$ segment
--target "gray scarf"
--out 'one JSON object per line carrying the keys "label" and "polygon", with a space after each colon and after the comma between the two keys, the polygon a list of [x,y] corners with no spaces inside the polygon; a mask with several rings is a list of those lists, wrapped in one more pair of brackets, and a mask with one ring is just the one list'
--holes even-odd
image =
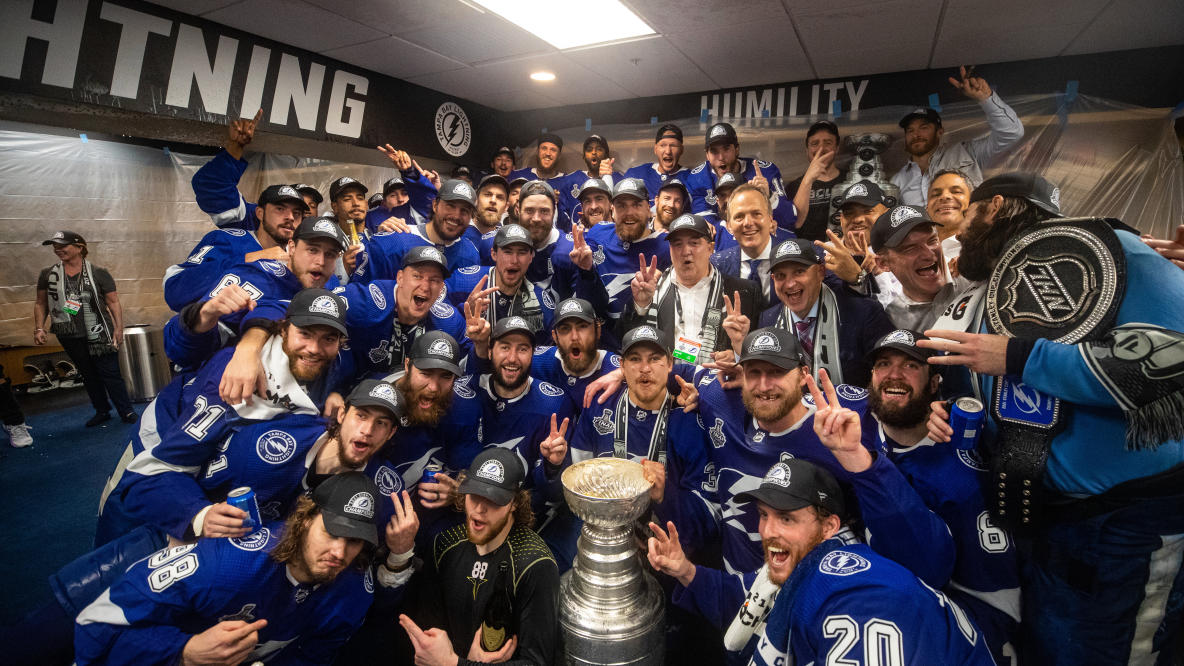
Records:
{"label": "gray scarf", "polygon": [[[833,292],[827,285],[823,284],[820,289],[818,314],[815,321],[814,334],[814,348],[810,371],[817,378],[819,369],[825,368],[833,383],[837,385],[844,382],[842,367],[839,356],[839,341],[838,330],[840,322],[837,300]],[[783,328],[796,336],[797,332],[789,308],[783,306],[782,311],[777,320],[777,326]]]}
{"label": "gray scarf", "polygon": [[67,278],[64,267],[60,262],[51,268],[48,278],[49,311],[52,323],[51,328],[53,334],[71,336],[82,332],[87,339],[91,354],[100,355],[113,352],[112,339],[113,323],[110,318],[93,276],[93,267],[89,261],[84,260],[82,269],[78,275],[80,290],[89,290],[91,296],[90,313],[84,303],[76,318],[64,310],[67,297]]}

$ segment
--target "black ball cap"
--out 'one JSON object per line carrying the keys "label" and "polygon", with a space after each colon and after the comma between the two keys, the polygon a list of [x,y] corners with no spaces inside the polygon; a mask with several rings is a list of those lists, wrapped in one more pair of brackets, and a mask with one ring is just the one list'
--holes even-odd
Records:
{"label": "black ball cap", "polygon": [[491,339],[496,340],[516,332],[524,333],[529,338],[533,339],[536,332],[533,326],[524,318],[520,316],[509,316],[499,319],[494,325],[491,332]]}
{"label": "black ball cap", "polygon": [[448,266],[447,259],[439,249],[432,245],[420,245],[412,248],[404,254],[401,264],[401,268],[405,268],[412,265],[428,263],[436,265],[440,267],[445,277],[451,277],[451,271]]}
{"label": "black ball cap", "polygon": [[496,173],[490,173],[481,178],[477,187],[477,191],[479,192],[490,186],[495,186],[500,187],[508,193],[509,189],[509,182],[503,177]]}
{"label": "black ball cap", "polygon": [[659,127],[655,136],[655,144],[666,138],[670,138],[675,139],[682,143],[684,139],[683,133],[679,125],[668,123]]}
{"label": "black ball cap", "polygon": [[456,340],[446,332],[438,330],[423,332],[415,338],[408,352],[408,358],[413,366],[421,370],[436,369],[443,369],[458,377],[463,374],[460,365],[462,358],[462,351]]}
{"label": "black ball cap", "polygon": [[622,178],[615,184],[612,196],[613,201],[622,196],[630,196],[644,200],[648,200],[648,192],[644,182],[640,179],[636,178]]}
{"label": "black ball cap", "polygon": [[368,208],[372,209],[378,207],[382,202],[384,195],[380,193],[376,192],[369,197],[368,202]]}
{"label": "black ball cap", "polygon": [[712,236],[710,224],[701,216],[696,214],[683,214],[672,221],[667,231],[667,240],[671,239],[675,234],[684,233],[693,233],[710,240]]}
{"label": "black ball cap", "polygon": [[828,471],[801,458],[794,457],[775,463],[767,472],[759,487],[754,490],[737,494],[736,500],[740,502],[759,501],[779,511],[792,511],[809,506],[817,506],[841,517],[845,514],[842,491],[833,475]]}
{"label": "black ball cap", "polygon": [[558,198],[553,187],[545,181],[541,180],[529,180],[522,185],[519,192],[519,200],[520,202],[533,195],[543,195],[548,197],[554,205]]}
{"label": "black ball cap", "polygon": [[579,190],[576,198],[580,201],[584,200],[585,195],[594,192],[601,192],[610,197],[612,193],[610,188],[605,181],[599,178],[591,178],[584,181]]}
{"label": "black ball cap", "polygon": [[770,270],[782,264],[789,263],[795,263],[807,266],[822,264],[822,260],[811,241],[807,239],[794,239],[786,240],[776,246],[773,252],[770,263]]}
{"label": "black ball cap", "polygon": [[302,195],[311,197],[316,204],[323,203],[323,197],[317,188],[305,183],[292,184],[293,188]]}
{"label": "black ball cap", "polygon": [[347,176],[336,179],[330,186],[330,200],[334,201],[345,192],[351,189],[355,189],[360,191],[364,195],[368,193],[368,189],[360,181]]}
{"label": "black ball cap", "polygon": [[406,189],[406,185],[404,180],[401,176],[397,175],[387,180],[383,185],[382,194],[383,198],[392,192],[399,189]]}
{"label": "black ball cap", "polygon": [[375,516],[380,494],[374,482],[361,472],[352,471],[334,474],[318,485],[312,494],[313,501],[320,508],[326,531],[335,537],[361,539],[373,545],[378,543]]}
{"label": "black ball cap", "polygon": [[550,143],[556,146],[561,151],[563,147],[563,139],[559,135],[552,133],[541,134],[538,140],[538,144]]}
{"label": "black ball cap", "polygon": [[87,245],[83,237],[75,232],[66,230],[61,230],[55,232],[50,238],[43,241],[41,245]]}
{"label": "black ball cap", "polygon": [[512,162],[516,160],[516,156],[514,152],[510,147],[506,146],[501,146],[495,151],[491,157],[491,161],[501,155],[505,155],[509,156]]}
{"label": "black ball cap", "polygon": [[937,111],[928,107],[918,107],[907,114],[899,120],[899,125],[902,129],[906,129],[911,121],[918,118],[923,119],[939,127],[943,126],[942,125],[941,117]]}
{"label": "black ball cap", "polygon": [[302,210],[307,210],[307,205],[304,199],[296,188],[291,185],[282,184],[268,186],[260,195],[257,203],[260,205],[272,204],[291,203],[297,204]]}
{"label": "black ball cap", "polygon": [[334,218],[328,217],[305,217],[298,226],[293,236],[293,240],[306,240],[314,238],[326,238],[331,239],[342,253],[348,251],[349,241]]}
{"label": "black ball cap", "polygon": [[886,248],[894,248],[900,245],[912,230],[921,225],[944,226],[931,219],[925,209],[921,207],[906,205],[899,205],[890,209],[879,216],[872,227],[869,242],[873,251],[878,252]]}
{"label": "black ball cap", "polygon": [[491,446],[478,453],[474,458],[457,490],[458,494],[473,494],[478,495],[501,507],[510,504],[525,478],[525,471],[522,463],[513,451],[497,446]]}
{"label": "black ball cap", "polygon": [[556,306],[554,324],[556,327],[561,322],[570,318],[579,319],[591,323],[595,323],[597,319],[596,313],[592,305],[586,300],[578,298],[570,298],[562,301]]}
{"label": "black ball cap", "polygon": [[1060,207],[1060,189],[1045,178],[1033,173],[1012,172],[993,177],[982,182],[971,194],[970,203],[989,199],[996,195],[1011,197],[1022,198],[1055,217],[1063,217]]}
{"label": "black ball cap", "polygon": [[532,251],[534,247],[529,233],[525,227],[517,224],[507,224],[498,228],[495,234],[493,243],[495,248],[504,248],[516,244],[522,244],[528,246]]}
{"label": "black ball cap", "polygon": [[646,344],[657,347],[669,355],[673,347],[671,336],[661,330],[649,325],[642,325],[629,330],[622,339],[621,350],[622,355],[626,354],[630,349],[637,345]]}
{"label": "black ball cap", "polygon": [[744,363],[756,360],[764,361],[784,369],[791,370],[806,365],[807,362],[796,335],[780,327],[773,326],[759,329],[748,334],[743,341],[739,363]]}
{"label": "black ball cap", "polygon": [[390,412],[396,421],[401,420],[406,414],[406,401],[401,392],[392,384],[385,381],[370,379],[363,379],[349,395],[346,401],[348,406],[369,406],[382,408]]}
{"label": "black ball cap", "polygon": [[838,204],[839,208],[849,203],[857,203],[868,206],[873,206],[884,203],[885,197],[881,188],[876,184],[869,180],[861,180],[853,184],[843,191],[841,198]]}
{"label": "black ball cap", "polygon": [[659,188],[659,192],[671,188],[679,189],[682,193],[685,201],[690,201],[690,196],[689,191],[686,185],[679,178],[671,178],[671,179],[664,181]]}
{"label": "black ball cap", "polygon": [[732,189],[748,181],[742,173],[729,172],[719,177],[713,191],[717,194],[723,191]]}
{"label": "black ball cap", "polygon": [[590,144],[595,143],[599,143],[604,149],[607,154],[610,150],[609,145],[606,139],[602,135],[596,134],[591,134],[583,141],[583,150],[587,150]]}
{"label": "black ball cap", "polygon": [[298,327],[327,326],[336,330],[344,335],[347,334],[346,323],[347,304],[342,296],[321,288],[308,288],[300,291],[292,298],[286,311],[287,320]]}
{"label": "black ball cap", "polygon": [[917,346],[917,342],[921,340],[928,340],[928,337],[918,332],[905,329],[897,329],[887,334],[879,339],[867,356],[869,361],[878,356],[881,351],[891,349],[902,352],[920,361],[924,362],[936,353],[932,350]]}
{"label": "black ball cap", "polygon": [[721,122],[712,125],[707,132],[705,139],[705,147],[709,148],[714,145],[719,144],[738,144],[738,137],[734,127],[729,123],[725,122]]}
{"label": "black ball cap", "polygon": [[476,193],[472,185],[463,180],[457,179],[450,179],[443,182],[437,195],[437,198],[448,201],[457,201],[469,204],[474,207],[476,206]]}

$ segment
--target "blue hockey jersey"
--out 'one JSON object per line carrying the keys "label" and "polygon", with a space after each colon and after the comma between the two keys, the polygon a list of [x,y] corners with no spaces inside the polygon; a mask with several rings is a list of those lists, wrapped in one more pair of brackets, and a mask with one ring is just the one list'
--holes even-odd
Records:
{"label": "blue hockey jersey", "polygon": [[[358,256],[356,268],[349,281],[364,283],[376,280],[393,280],[401,267],[403,257],[412,247],[434,245],[426,237],[422,226],[418,226],[405,233],[394,232],[377,234],[370,238]],[[463,236],[447,245],[435,245],[446,257],[449,270],[453,272],[462,267],[480,264],[477,250],[469,240]]]}
{"label": "blue hockey jersey", "polygon": [[244,262],[245,255],[263,249],[255,235],[238,228],[226,228],[210,231],[198,242],[185,261],[171,266],[166,270],[163,283],[165,300],[171,310],[178,312],[186,305],[202,298],[213,289],[223,275],[234,266]]}
{"label": "blue hockey jersey", "polygon": [[414,226],[426,223],[427,219],[422,215],[409,202],[390,209],[385,208],[381,205],[368,211],[364,220],[365,230],[371,234],[377,234],[381,224],[391,217],[401,218],[408,226]]}
{"label": "blue hockey jersey", "polygon": [[[578,196],[581,186],[588,180],[592,178],[586,170],[580,170],[548,181],[554,189],[559,199],[560,220],[566,222],[560,230],[567,232],[571,230],[571,225],[578,222],[582,209]],[[611,177],[615,183],[623,177],[620,173],[614,172]]]}
{"label": "blue hockey jersey", "polygon": [[531,366],[531,375],[536,378],[562,388],[571,402],[574,413],[579,413],[582,409],[584,393],[588,385],[608,373],[620,368],[620,356],[602,349],[597,352],[598,360],[592,364],[585,374],[578,376],[569,374],[564,367],[558,348],[553,345],[543,345],[535,348]]}
{"label": "blue hockey jersey", "polygon": [[[446,282],[446,291],[445,300],[462,311],[466,300],[484,277],[489,276],[486,287],[495,283],[494,267],[471,266],[457,270]],[[550,290],[540,285],[531,283],[528,278],[520,285],[519,289],[530,289],[534,300],[538,304],[540,320],[536,322],[531,321],[532,326],[536,326],[535,341],[537,345],[544,345],[550,342],[556,302]],[[507,296],[499,291],[489,295],[490,309],[485,316],[493,323],[502,318],[513,315],[521,315],[530,320],[524,312],[514,307],[516,296]]]}
{"label": "blue hockey jersey", "polygon": [[[663,271],[671,265],[669,245],[664,232],[653,232],[635,242],[623,241],[616,233],[613,222],[602,222],[587,231],[585,236],[596,243],[593,260],[608,300],[607,318],[615,321],[631,298],[630,284],[638,270],[639,264],[638,254],[644,255],[647,262],[656,255],[658,268]],[[576,295],[595,304],[596,295],[588,292],[578,282]]]}
{"label": "blue hockey jersey", "polygon": [[624,178],[640,178],[645,184],[649,195],[648,202],[653,205],[656,197],[662,186],[670,179],[677,179],[686,185],[689,169],[684,166],[672,173],[662,173],[658,162],[637,164],[624,172]]}
{"label": "blue hockey jersey", "polygon": [[847,664],[865,666],[885,664],[916,665],[957,664],[965,666],[994,666],[981,633],[961,608],[902,567],[862,544],[846,544],[837,539],[828,539],[805,556],[783,586],[758,640],[752,662],[756,666],[778,666],[789,663]]}
{"label": "blue hockey jersey", "polygon": [[[795,228],[798,213],[790,197],[786,193],[779,168],[771,162],[749,158],[739,158],[739,163],[746,182],[750,182],[755,176],[757,164],[769,183],[773,215],[779,227],[792,232]],[[716,212],[716,200],[714,188],[718,178],[709,163],[705,161],[691,170],[685,181],[691,196],[691,212],[695,213]]]}
{"label": "blue hockey jersey", "polygon": [[[600,280],[595,272],[590,271],[586,274],[571,262],[570,255],[574,245],[571,233],[562,233],[553,229],[551,235],[544,247],[536,249],[534,258],[527,272],[527,279],[533,283],[551,290],[554,300],[558,302],[576,295],[578,291],[591,292],[595,282]],[[599,248],[599,243],[585,237],[586,242],[595,254]],[[596,300],[591,300],[592,305],[598,312],[603,311],[598,306]],[[601,295],[600,302],[606,304],[606,300]],[[492,235],[488,241],[492,247]],[[580,287],[582,281],[584,286]]]}
{"label": "blue hockey jersey", "polygon": [[373,600],[374,582],[370,572],[349,567],[328,584],[314,585],[295,582],[285,565],[272,560],[270,552],[281,538],[282,523],[272,523],[249,536],[235,539],[202,539],[196,543],[163,549],[131,566],[122,578],[77,616],[75,636],[75,655],[77,664],[178,664],[187,640],[224,620],[252,622],[266,618],[268,625],[258,632],[259,642],[244,663],[262,660],[274,664],[327,664],[360,625]]}
{"label": "blue hockey jersey", "polygon": [[190,181],[199,207],[210,216],[216,226],[222,228],[236,228],[254,232],[257,225],[255,217],[256,204],[246,202],[237,189],[238,183],[248,164],[246,160],[235,159],[223,148],[212,159],[197,170]]}

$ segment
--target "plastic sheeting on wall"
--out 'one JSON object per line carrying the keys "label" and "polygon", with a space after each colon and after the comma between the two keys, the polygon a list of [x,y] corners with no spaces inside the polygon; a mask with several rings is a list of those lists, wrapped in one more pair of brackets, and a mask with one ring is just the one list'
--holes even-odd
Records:
{"label": "plastic sheeting on wall", "polygon": [[[195,170],[209,158],[96,139],[87,140],[25,125],[0,125],[0,264],[6,268],[0,283],[0,345],[31,345],[32,313],[38,271],[56,261],[50,249],[39,244],[57,229],[72,229],[88,239],[93,263],[108,268],[117,281],[127,324],[163,324],[171,314],[163,302],[161,279],[167,266],[182,260],[212,224],[195,203],[189,182]],[[1152,235],[1168,238],[1184,217],[1184,168],[1169,112],[1081,96],[1065,107],[1061,94],[1006,98],[1024,122],[1026,133],[1020,144],[987,167],[987,174],[1008,170],[1037,170],[1061,186],[1063,208],[1069,215],[1112,215]],[[395,173],[395,169],[254,153],[239,188],[250,201],[269,183],[308,182],[327,194],[328,184],[341,175],[353,176],[374,190]],[[786,181],[801,175],[807,164],[803,143],[808,117],[736,121],[743,154],[777,162]],[[905,161],[898,120],[910,107],[886,107],[844,115],[836,120],[845,136],[880,131],[895,138],[882,157],[889,174]],[[618,171],[652,159],[654,125],[592,126],[609,140]],[[966,140],[988,131],[980,109],[971,101],[944,107],[945,142]],[[696,119],[678,121],[685,134],[684,164],[695,166],[703,160],[702,137],[709,125]],[[569,172],[583,167],[579,148],[586,133],[582,127],[559,131],[567,143],[560,167]],[[839,156],[843,165],[851,156]]]}

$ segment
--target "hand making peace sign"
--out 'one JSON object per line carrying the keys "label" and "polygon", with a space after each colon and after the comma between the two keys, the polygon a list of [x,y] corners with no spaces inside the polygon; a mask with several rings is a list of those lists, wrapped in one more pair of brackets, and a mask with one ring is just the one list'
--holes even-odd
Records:
{"label": "hand making peace sign", "polygon": [[566,417],[562,420],[562,424],[557,426],[557,415],[553,413],[551,417],[550,435],[540,443],[540,453],[552,466],[559,467],[564,461],[567,454],[568,446],[565,435],[570,419]]}
{"label": "hand making peace sign", "polygon": [[870,468],[873,461],[869,451],[862,445],[861,438],[862,432],[860,418],[858,413],[841,405],[834,386],[825,369],[819,369],[819,377],[823,387],[821,391],[811,375],[805,374],[805,380],[814,402],[816,409],[813,422],[814,431],[821,441],[831,452],[839,463],[849,472],[858,473]]}
{"label": "hand making peace sign", "polygon": [[586,271],[592,270],[594,265],[593,254],[592,250],[586,242],[584,236],[584,229],[582,224],[574,224],[572,230],[573,249],[569,253],[570,260],[579,268]]}
{"label": "hand making peace sign", "polygon": [[649,265],[647,266],[644,254],[639,254],[639,269],[631,283],[634,307],[644,310],[652,304],[661,272],[657,266],[657,255],[653,256]]}
{"label": "hand making peace sign", "polygon": [[740,311],[740,294],[736,290],[731,300],[725,293],[723,297],[726,311],[726,316],[722,323],[722,327],[727,333],[733,349],[738,356],[741,352],[743,341],[751,326],[749,318]]}

